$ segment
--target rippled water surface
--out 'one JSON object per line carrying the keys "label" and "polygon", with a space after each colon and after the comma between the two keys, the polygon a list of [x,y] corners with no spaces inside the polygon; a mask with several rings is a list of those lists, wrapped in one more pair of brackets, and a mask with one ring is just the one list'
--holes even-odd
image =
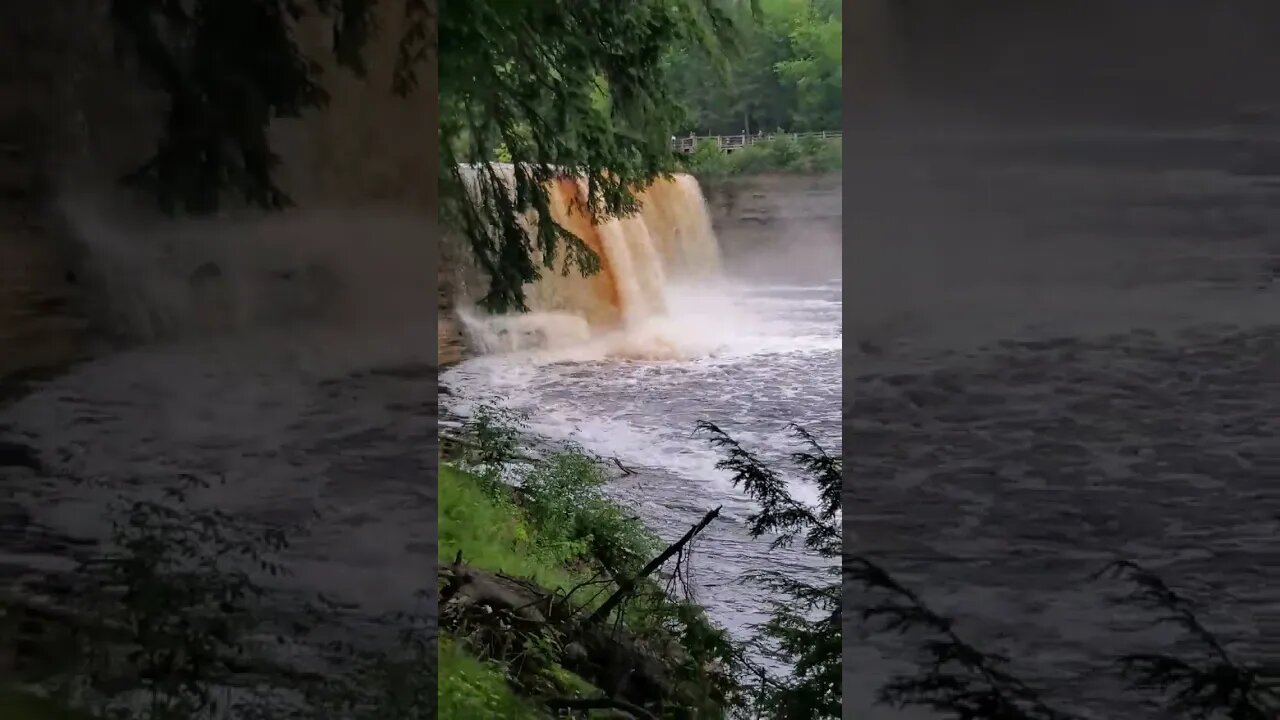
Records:
{"label": "rippled water surface", "polygon": [[[838,453],[841,337],[841,286],[838,279],[821,283],[782,285],[734,285],[678,290],[671,295],[672,323],[656,332],[656,337],[674,337],[700,349],[687,359],[652,362],[575,357],[570,353],[478,357],[448,370],[440,380],[450,393],[442,398],[443,410],[464,414],[478,403],[497,403],[529,413],[530,430],[550,440],[572,441],[601,456],[615,457],[638,473],[618,480],[609,490],[638,513],[667,540],[675,540],[711,508],[724,505],[721,515],[697,542],[692,561],[697,597],[716,619],[743,638],[750,634],[749,625],[760,620],[765,598],[761,590],[738,582],[746,571],[776,568],[812,575],[819,561],[799,550],[769,551],[767,539],[751,540],[744,524],[754,505],[732,487],[728,474],[715,468],[717,456],[704,437],[693,433],[698,420],[713,421],[748,448],[780,464],[797,447],[786,426],[797,422],[828,443],[829,452]],[[812,489],[797,481],[796,495],[812,498]],[[620,345],[661,341],[645,334]]]}

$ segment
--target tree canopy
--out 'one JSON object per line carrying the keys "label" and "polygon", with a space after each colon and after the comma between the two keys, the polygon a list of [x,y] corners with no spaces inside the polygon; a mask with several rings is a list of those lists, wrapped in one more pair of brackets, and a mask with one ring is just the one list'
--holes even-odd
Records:
{"label": "tree canopy", "polygon": [[[731,46],[746,11],[730,0],[633,0],[622,4],[611,0],[546,0],[532,4],[496,0],[461,0],[445,4],[440,17],[441,181],[446,198],[471,201],[447,203],[451,221],[464,231],[477,261],[490,278],[490,289],[481,304],[491,311],[524,310],[523,285],[539,277],[539,265],[550,266],[558,252],[585,275],[598,270],[598,259],[581,241],[551,221],[546,181],[566,173],[587,179],[587,209],[594,216],[627,214],[635,210],[633,191],[675,168],[669,137],[683,113],[664,58],[676,47],[698,48],[703,63],[712,64]],[[532,238],[520,220],[531,212],[536,230]],[[511,176],[490,164],[498,159],[511,162]]]}
{"label": "tree canopy", "polygon": [[[588,275],[599,268],[598,257],[550,218],[546,180],[567,172],[588,180],[588,209],[593,216],[626,214],[634,209],[633,191],[676,167],[668,143],[672,131],[733,132],[756,128],[830,129],[840,121],[840,4],[835,0],[547,0],[534,3],[505,0],[442,0],[397,0],[406,20],[402,36],[381,40],[399,43],[399,60],[390,92],[407,95],[416,85],[416,75],[438,36],[441,163],[439,174],[448,222],[465,234],[477,262],[491,280],[482,305],[492,311],[525,310],[524,288],[562,252],[568,265]],[[187,3],[171,0],[111,0],[111,16],[122,46],[132,50],[145,78],[168,99],[165,130],[154,152],[125,179],[150,193],[166,213],[214,213],[235,195],[250,205],[277,211],[293,203],[287,190],[275,182],[279,158],[268,137],[272,121],[324,109],[329,99],[319,61],[299,49],[295,28],[303,18],[323,18],[330,26],[332,59],[340,72],[365,73],[364,49],[378,32],[373,13],[379,0],[227,0]],[[497,159],[512,163],[510,176],[490,164]],[[471,202],[457,202],[470,188]]]}
{"label": "tree canopy", "polygon": [[698,46],[678,45],[664,60],[672,77],[672,84],[688,115],[680,133],[713,134],[733,134],[781,129],[796,132],[840,129],[841,125],[842,35],[841,3],[836,0],[759,0],[757,21],[743,28],[739,54],[729,66],[727,76],[705,61]]}
{"label": "tree canopy", "polygon": [[[663,61],[675,48],[713,69],[755,4],[741,0],[539,0],[443,0],[434,15],[430,0],[398,0],[408,21],[402,37],[380,39],[400,43],[400,56],[391,93],[407,94],[415,85],[415,75],[437,37],[440,87],[441,190],[446,199],[460,200],[469,186],[473,202],[445,202],[450,221],[465,233],[478,263],[491,279],[482,305],[493,311],[525,309],[523,290],[560,251],[583,273],[595,272],[599,258],[550,219],[545,181],[564,172],[587,178],[591,214],[626,214],[634,209],[632,190],[675,168],[668,137],[682,116],[681,95]],[[111,13],[118,36],[136,57],[146,78],[169,99],[165,132],[153,154],[127,180],[149,191],[167,213],[214,213],[233,195],[251,205],[275,211],[293,202],[274,177],[280,161],[268,138],[271,121],[323,109],[329,100],[319,61],[301,52],[294,33],[301,19],[323,17],[332,27],[331,53],[340,71],[364,74],[364,49],[379,30],[373,19],[378,0],[226,0],[186,3],[169,0],[112,0]],[[514,165],[510,178],[489,164],[501,158]],[[538,232],[529,238],[524,221],[531,214]],[[465,165],[476,169],[467,180]]]}

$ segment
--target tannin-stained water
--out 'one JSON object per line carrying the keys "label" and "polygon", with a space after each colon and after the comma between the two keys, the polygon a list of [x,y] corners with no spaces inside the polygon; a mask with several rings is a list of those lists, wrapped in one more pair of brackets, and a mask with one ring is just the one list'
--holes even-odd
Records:
{"label": "tannin-stained water", "polygon": [[[564,226],[601,254],[602,271],[594,280],[548,273],[530,287],[531,313],[495,318],[467,318],[477,345],[485,352],[443,372],[440,383],[449,388],[443,411],[455,421],[487,403],[525,412],[532,434],[552,443],[571,442],[637,471],[614,481],[607,491],[636,512],[666,540],[675,540],[709,510],[723,504],[722,514],[697,540],[691,563],[696,598],[739,639],[749,638],[768,607],[764,589],[741,581],[748,572],[772,567],[817,580],[826,562],[801,548],[770,550],[768,539],[752,540],[745,520],[757,508],[715,465],[719,457],[705,438],[693,434],[699,420],[711,421],[794,479],[787,455],[800,448],[787,427],[796,422],[823,440],[829,453],[839,454],[842,290],[838,274],[790,283],[736,279],[722,269],[721,252],[700,188],[692,176],[676,176],[643,190],[638,215],[595,223],[573,212]],[[553,186],[553,208],[567,208],[586,191],[582,184],[566,180]],[[813,501],[815,490],[797,479],[792,488],[798,498]],[[540,342],[521,342],[534,333]]]}
{"label": "tannin-stained water", "polygon": [[[807,285],[777,285],[724,283],[667,288],[674,308],[660,331],[683,351],[677,358],[654,361],[621,360],[614,356],[618,340],[548,351],[491,355],[472,358],[443,372],[441,382],[451,393],[442,398],[444,415],[467,415],[479,404],[495,404],[529,413],[529,431],[550,441],[570,441],[604,457],[615,457],[637,474],[617,479],[607,491],[636,512],[667,541],[674,541],[709,510],[721,504],[725,508],[697,542],[692,559],[696,596],[716,620],[742,640],[752,635],[751,624],[762,621],[767,595],[761,588],[739,582],[747,572],[771,567],[817,580],[823,561],[798,548],[771,550],[767,539],[751,540],[744,520],[756,508],[715,465],[719,455],[694,430],[699,420],[713,421],[749,449],[797,477],[785,457],[799,448],[787,429],[793,421],[823,439],[832,455],[840,453],[841,289],[839,278]],[[798,480],[792,486],[798,498],[813,501],[813,489]]]}
{"label": "tannin-stained water", "polygon": [[[475,347],[484,351],[525,349],[531,336],[544,336],[537,341],[545,347],[560,334],[556,329],[539,330],[540,322],[562,327],[567,317],[579,317],[595,336],[610,333],[635,337],[635,333],[654,321],[659,321],[671,311],[667,285],[677,279],[714,280],[720,278],[720,254],[700,187],[694,177],[678,174],[669,179],[659,179],[640,193],[641,211],[633,216],[614,218],[592,218],[586,209],[589,190],[584,180],[565,176],[549,182],[548,189],[552,219],[594,252],[599,260],[599,271],[584,278],[561,246],[551,268],[543,268],[539,278],[525,288],[529,313],[493,318],[463,308],[460,315]],[[629,343],[618,347],[618,352],[638,351],[645,356],[653,355]],[[672,351],[669,345],[654,351],[664,355]]]}

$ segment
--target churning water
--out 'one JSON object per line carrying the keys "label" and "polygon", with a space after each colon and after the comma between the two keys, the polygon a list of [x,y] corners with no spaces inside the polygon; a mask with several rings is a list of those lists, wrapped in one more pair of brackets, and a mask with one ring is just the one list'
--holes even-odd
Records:
{"label": "churning water", "polygon": [[[788,454],[798,449],[787,425],[798,423],[823,441],[831,454],[840,453],[841,287],[839,278],[806,285],[748,285],[726,281],[667,289],[672,312],[635,330],[575,346],[472,358],[442,373],[441,382],[450,392],[442,398],[442,412],[465,415],[478,404],[497,404],[529,413],[529,430],[551,441],[572,441],[605,458],[615,457],[637,474],[621,478],[608,489],[668,541],[674,541],[709,510],[723,504],[721,515],[696,543],[692,564],[696,596],[716,620],[743,638],[750,634],[749,624],[761,621],[765,596],[760,589],[738,582],[745,572],[771,567],[812,577],[821,561],[801,550],[769,550],[767,538],[751,540],[744,522],[755,506],[732,486],[728,474],[715,468],[718,457],[704,437],[693,433],[698,420],[713,421],[746,447],[785,470]],[[631,360],[654,343],[681,351],[659,361]],[[812,487],[798,481],[792,485],[798,498],[814,500]]]}
{"label": "churning water", "polygon": [[[578,210],[586,186],[567,177],[551,187],[556,219],[601,255],[601,272],[589,278],[546,271],[529,289],[531,313],[488,318],[465,312],[462,317],[474,346],[489,352],[443,372],[445,413],[463,417],[483,403],[526,412],[531,432],[551,442],[571,442],[636,471],[613,482],[607,490],[636,512],[667,541],[674,541],[712,509],[723,505],[721,514],[695,542],[692,561],[694,593],[714,619],[744,640],[767,607],[762,589],[741,582],[746,572],[772,568],[816,578],[823,562],[802,549],[769,550],[769,538],[751,540],[745,520],[756,508],[715,465],[718,457],[705,437],[694,434],[699,420],[711,421],[777,468],[794,473],[787,456],[801,448],[787,426],[798,423],[822,441],[830,454],[839,454],[842,292],[838,271],[796,284],[735,279],[722,265],[722,250],[696,179],[681,175],[656,182],[641,195],[641,213],[626,219],[594,222]],[[797,498],[815,500],[815,489],[798,480],[791,485]],[[789,252],[801,252],[812,241],[789,243]]]}

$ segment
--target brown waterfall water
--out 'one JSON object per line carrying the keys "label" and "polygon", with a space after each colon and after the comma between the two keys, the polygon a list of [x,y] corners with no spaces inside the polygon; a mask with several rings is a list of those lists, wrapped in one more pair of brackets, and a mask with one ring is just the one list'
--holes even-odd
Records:
{"label": "brown waterfall water", "polygon": [[539,308],[570,308],[580,311],[590,325],[598,327],[614,327],[621,322],[622,300],[619,291],[612,255],[607,252],[601,233],[584,209],[585,198],[580,184],[576,179],[567,177],[556,180],[549,189],[549,197],[553,220],[572,233],[597,255],[602,269],[588,278],[576,272],[564,273],[565,256],[561,252],[557,267],[544,273],[543,280],[533,288],[532,301]]}
{"label": "brown waterfall water", "polygon": [[641,194],[641,216],[649,229],[663,258],[663,266],[668,274],[678,278],[718,271],[721,267],[720,249],[702,191],[696,179],[690,175],[678,174],[671,179],[655,182]]}
{"label": "brown waterfall water", "polygon": [[584,345],[606,336],[611,337],[609,355],[642,358],[669,357],[682,352],[672,340],[650,330],[669,315],[671,301],[668,296],[673,281],[717,280],[721,274],[720,252],[707,207],[696,179],[687,175],[676,175],[669,179],[659,179],[639,194],[641,211],[628,217],[593,220],[586,211],[587,188],[583,179],[561,177],[548,186],[552,219],[592,249],[600,259],[600,271],[586,278],[572,268],[565,272],[566,253],[560,251],[552,268],[544,269],[539,279],[525,289],[530,313],[492,317],[464,312],[463,319],[475,349],[486,352],[564,349],[564,345]]}

